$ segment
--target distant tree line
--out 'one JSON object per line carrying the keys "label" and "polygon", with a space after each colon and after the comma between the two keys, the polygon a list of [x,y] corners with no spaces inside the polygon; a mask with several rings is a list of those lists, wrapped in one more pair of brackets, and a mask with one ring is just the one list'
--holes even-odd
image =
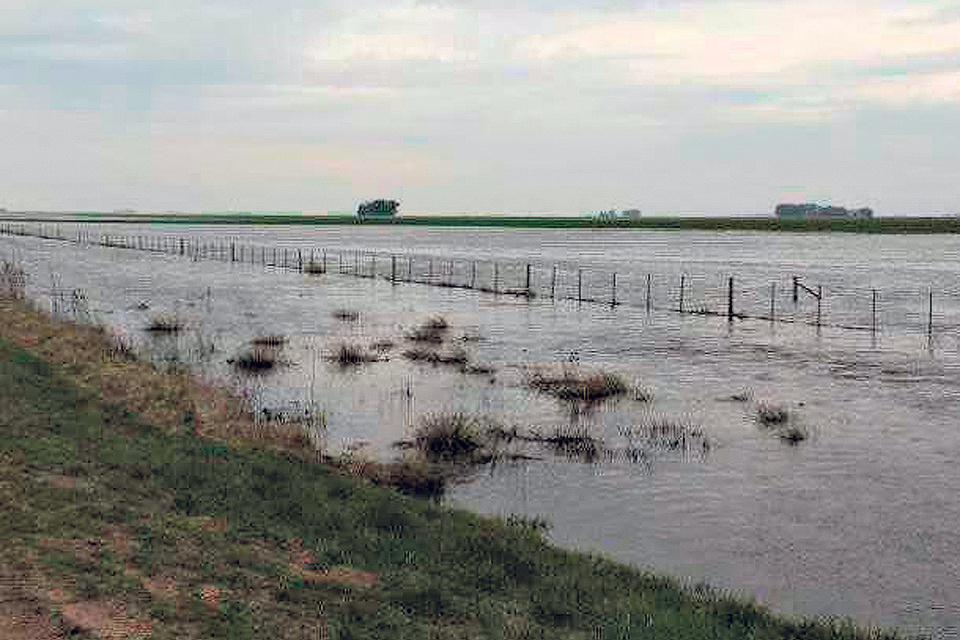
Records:
{"label": "distant tree line", "polygon": [[360,217],[370,216],[385,217],[394,217],[399,211],[400,201],[389,199],[378,199],[376,200],[363,202],[358,206],[357,215]]}

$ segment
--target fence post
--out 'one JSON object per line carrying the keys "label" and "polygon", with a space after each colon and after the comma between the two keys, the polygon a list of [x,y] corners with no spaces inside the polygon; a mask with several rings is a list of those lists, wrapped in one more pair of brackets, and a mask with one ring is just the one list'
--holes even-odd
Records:
{"label": "fence post", "polygon": [[651,309],[651,274],[648,273],[646,277],[646,312],[649,313]]}
{"label": "fence post", "polygon": [[683,313],[684,290],[685,288],[685,275],[682,274],[681,277],[679,297],[679,313]]}
{"label": "fence post", "polygon": [[728,283],[728,321],[732,321],[734,314],[734,295],[733,291],[734,283],[734,277],[730,275]]}
{"label": "fence post", "polygon": [[821,315],[822,293],[822,285],[818,285],[817,300],[817,326],[820,327],[821,325]]}
{"label": "fence post", "polygon": [[928,298],[928,323],[927,330],[928,338],[932,338],[932,331],[933,309],[933,291],[931,286],[929,291]]}
{"label": "fence post", "polygon": [[771,284],[770,310],[770,321],[773,322],[775,321],[775,303],[776,285],[776,281]]}
{"label": "fence post", "polygon": [[617,275],[615,271],[612,275],[612,287],[611,306],[614,307],[617,305],[616,292],[617,294]]}
{"label": "fence post", "polygon": [[582,268],[578,268],[578,282],[577,291],[578,293],[577,298],[578,302],[582,302],[583,299],[582,294]]}
{"label": "fence post", "polygon": [[301,272],[303,271],[303,260],[302,253],[301,249],[298,248],[298,271]]}
{"label": "fence post", "polygon": [[396,284],[396,256],[392,254],[391,259],[391,282]]}
{"label": "fence post", "polygon": [[553,265],[552,269],[551,284],[551,299],[555,299],[555,295],[557,272],[557,266]]}
{"label": "fence post", "polygon": [[371,278],[376,278],[376,253],[371,254]]}
{"label": "fence post", "polygon": [[327,256],[325,248],[322,253],[322,261],[323,271],[325,275],[327,271]]}
{"label": "fence post", "polygon": [[528,297],[530,296],[531,272],[531,266],[529,262],[526,265],[525,289]]}
{"label": "fence post", "polygon": [[876,334],[877,329],[877,290],[872,288],[872,325],[871,323],[872,333]]}
{"label": "fence post", "polygon": [[471,289],[476,289],[477,269],[477,265],[476,260],[472,261],[471,278]]}
{"label": "fence post", "polygon": [[798,293],[799,285],[797,276],[793,276],[793,301],[795,305],[798,301]]}
{"label": "fence post", "polygon": [[494,265],[494,294],[499,293],[499,264],[495,260]]}

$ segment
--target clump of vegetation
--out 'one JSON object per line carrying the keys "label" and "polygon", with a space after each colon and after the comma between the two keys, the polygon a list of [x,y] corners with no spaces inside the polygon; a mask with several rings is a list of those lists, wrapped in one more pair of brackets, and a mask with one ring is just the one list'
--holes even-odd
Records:
{"label": "clump of vegetation", "polygon": [[708,451],[711,447],[710,442],[701,428],[687,423],[663,419],[653,419],[631,427],[623,432],[625,436],[641,439],[647,448],[664,450],[689,452],[694,451]]}
{"label": "clump of vegetation", "polygon": [[0,296],[18,299],[23,299],[25,290],[26,277],[24,268],[20,264],[5,260],[0,265]]}
{"label": "clump of vegetation", "polygon": [[327,357],[331,361],[336,362],[343,366],[349,366],[380,361],[384,358],[378,354],[370,352],[360,345],[347,343],[342,343]]}
{"label": "clump of vegetation", "polygon": [[326,270],[322,262],[314,262],[308,261],[303,263],[302,272],[306,274],[317,275],[321,275],[326,273]]}
{"label": "clump of vegetation", "polygon": [[535,372],[528,378],[528,383],[531,387],[554,396],[562,400],[574,401],[593,402],[627,393],[630,389],[625,379],[619,375],[605,372],[584,374],[568,368],[558,375],[541,371]]}
{"label": "clump of vegetation", "polygon": [[779,405],[761,404],[757,410],[757,419],[764,427],[771,427],[788,424],[793,418],[792,413],[786,408]]}
{"label": "clump of vegetation", "polygon": [[146,330],[152,333],[165,333],[170,334],[180,332],[184,327],[182,320],[175,314],[156,314],[151,317],[150,323]]}
{"label": "clump of vegetation", "polygon": [[413,441],[414,446],[434,457],[445,458],[457,458],[472,457],[484,446],[481,437],[481,431],[484,426],[481,421],[461,413],[430,416],[423,421]]}
{"label": "clump of vegetation", "polygon": [[465,369],[469,359],[467,353],[461,349],[455,349],[450,352],[440,352],[432,349],[419,347],[410,349],[403,351],[403,356],[410,361],[419,362],[426,362],[436,365],[448,365],[457,366]]}
{"label": "clump of vegetation", "polygon": [[395,347],[395,341],[388,339],[381,339],[377,340],[371,344],[371,348],[377,351],[389,351]]}
{"label": "clump of vegetation", "polygon": [[759,424],[787,443],[794,445],[807,439],[809,434],[806,428],[800,423],[798,414],[780,405],[766,404],[758,405],[756,419]]}
{"label": "clump of vegetation", "polygon": [[558,429],[553,435],[540,438],[540,441],[550,445],[556,454],[589,463],[597,462],[605,449],[599,440],[583,430],[564,430]]}
{"label": "clump of vegetation", "polygon": [[637,385],[632,390],[632,397],[636,402],[647,403],[652,402],[654,398],[654,394],[652,390],[646,387]]}
{"label": "clump of vegetation", "polygon": [[359,311],[346,309],[337,309],[332,312],[332,317],[343,322],[355,322],[359,321],[360,315]]}
{"label": "clump of vegetation", "polygon": [[468,364],[462,369],[465,373],[477,375],[490,375],[496,373],[496,368],[490,365],[476,364]]}
{"label": "clump of vegetation", "polygon": [[254,346],[265,347],[280,347],[286,344],[288,338],[278,335],[268,335],[264,336],[260,336],[256,337],[251,341]]}
{"label": "clump of vegetation", "polygon": [[271,370],[280,363],[279,357],[277,353],[271,350],[265,349],[253,349],[243,353],[236,357],[228,360],[228,363],[232,365],[236,368],[248,373],[264,373]]}
{"label": "clump of vegetation", "polygon": [[438,344],[443,342],[445,336],[449,328],[447,321],[442,316],[434,316],[411,332],[407,334],[406,338],[411,341],[418,342],[426,342]]}
{"label": "clump of vegetation", "polygon": [[462,475],[467,468],[462,464],[474,466],[504,459],[528,459],[530,457],[506,450],[506,445],[513,439],[508,437],[509,433],[499,424],[483,417],[472,416],[461,413],[437,414],[426,417],[417,429],[412,439],[398,442],[396,446],[417,451],[424,455],[431,462],[458,464],[443,470],[446,477],[450,478]]}
{"label": "clump of vegetation", "polygon": [[744,390],[730,395],[728,399],[735,402],[749,402],[752,398],[752,393],[748,390]]}

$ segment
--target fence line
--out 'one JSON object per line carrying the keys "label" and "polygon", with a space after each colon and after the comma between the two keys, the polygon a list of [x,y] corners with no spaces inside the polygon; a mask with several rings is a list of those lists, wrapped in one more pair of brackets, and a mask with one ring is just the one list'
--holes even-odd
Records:
{"label": "fence line", "polygon": [[[884,298],[877,289],[870,289],[869,313],[858,300],[865,290],[835,288],[829,291],[793,275],[789,289],[770,282],[768,297],[761,287],[736,287],[738,278],[729,276],[713,287],[688,274],[680,274],[676,291],[658,275],[647,273],[641,282],[624,274],[577,267],[574,272],[555,263],[546,267],[529,262],[460,259],[382,253],[358,250],[348,251],[313,247],[309,249],[262,245],[220,238],[207,240],[197,237],[156,234],[133,235],[98,233],[79,227],[73,235],[64,234],[60,225],[0,223],[0,235],[27,236],[74,243],[80,246],[96,246],[152,252],[227,263],[252,264],[312,274],[328,274],[332,255],[337,273],[356,277],[385,279],[395,284],[410,283],[470,290],[520,298],[542,298],[600,304],[612,307],[626,306],[691,315],[717,316],[729,319],[755,319],[778,323],[799,323],[818,326],[881,332],[885,326],[918,328],[930,338],[934,329],[934,288],[915,293],[896,291]],[[940,330],[960,329],[960,296],[950,314],[944,308],[938,317]],[[881,315],[885,310],[888,322],[881,323]],[[905,308],[892,304],[899,299]],[[880,302],[888,302],[886,309],[881,309]],[[893,320],[899,314],[903,321]]]}

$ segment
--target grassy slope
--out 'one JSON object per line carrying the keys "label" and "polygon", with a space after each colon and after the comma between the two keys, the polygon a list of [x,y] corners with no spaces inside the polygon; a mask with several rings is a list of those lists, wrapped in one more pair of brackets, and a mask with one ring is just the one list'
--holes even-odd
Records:
{"label": "grassy slope", "polygon": [[232,447],[195,436],[191,414],[186,412],[179,435],[152,428],[122,405],[105,401],[88,386],[73,384],[71,364],[44,362],[7,339],[0,338],[0,475],[0,567],[28,565],[52,596],[51,606],[65,630],[89,624],[91,610],[114,610],[114,622],[135,629],[151,628],[154,638],[708,638],[855,637],[854,630],[785,623],[749,606],[676,589],[671,583],[605,560],[552,548],[535,529],[449,509],[331,473],[328,467],[271,451]]}
{"label": "grassy slope", "polygon": [[[147,215],[126,216],[113,214],[79,213],[74,215],[58,216],[64,221],[74,221],[165,224],[244,224],[295,225],[394,224],[428,226],[524,228],[542,229],[587,228],[625,228],[726,231],[809,232],[890,233],[903,234],[960,233],[960,217],[882,217],[870,219],[808,220],[781,220],[774,217],[645,217],[632,221],[600,222],[591,218],[538,216],[485,216],[479,215],[403,216],[394,220],[368,220],[361,223],[353,216],[307,216],[291,214],[224,213]],[[52,222],[52,217],[38,218],[39,222]]]}

